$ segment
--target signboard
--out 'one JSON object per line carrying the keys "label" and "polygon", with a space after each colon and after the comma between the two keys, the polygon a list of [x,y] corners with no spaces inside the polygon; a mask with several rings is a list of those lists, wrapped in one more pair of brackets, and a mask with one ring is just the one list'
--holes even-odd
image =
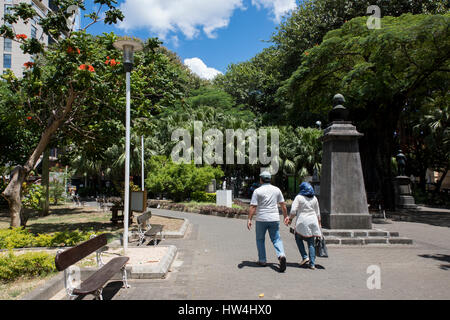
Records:
{"label": "signboard", "polygon": [[130,191],[130,209],[131,211],[142,212],[146,211],[147,207],[147,191]]}

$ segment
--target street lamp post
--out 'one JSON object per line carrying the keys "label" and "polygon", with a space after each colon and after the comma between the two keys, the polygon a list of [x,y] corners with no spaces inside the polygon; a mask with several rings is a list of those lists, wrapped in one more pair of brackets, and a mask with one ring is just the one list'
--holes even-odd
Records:
{"label": "street lamp post", "polygon": [[141,188],[143,192],[145,188],[144,187],[144,136],[141,136]]}
{"label": "street lamp post", "polygon": [[124,249],[124,254],[126,254],[128,243],[128,233],[129,211],[129,202],[130,198],[129,193],[129,180],[130,146],[130,76],[133,66],[133,52],[142,50],[143,47],[141,43],[135,40],[127,39],[121,39],[114,42],[114,47],[119,50],[123,50],[123,59],[124,69],[126,73],[126,130],[125,163],[125,181],[124,204],[124,233],[123,237]]}

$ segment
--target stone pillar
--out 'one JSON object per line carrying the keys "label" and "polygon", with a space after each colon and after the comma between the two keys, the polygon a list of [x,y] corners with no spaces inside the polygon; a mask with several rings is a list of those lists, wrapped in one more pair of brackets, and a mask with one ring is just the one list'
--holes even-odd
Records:
{"label": "stone pillar", "polygon": [[314,189],[315,195],[319,202],[319,206],[320,204],[320,181],[319,176],[317,170],[318,169],[314,169],[314,175],[313,173],[311,184]]}
{"label": "stone pillar", "polygon": [[324,130],[323,143],[322,171],[320,181],[320,205],[323,227],[331,229],[372,229],[372,224],[371,215],[369,214],[366,194],[360,157],[358,140],[363,134],[359,133],[354,126],[350,122],[346,120],[348,112],[342,104],[346,101],[343,96],[339,94],[333,97],[334,107],[330,114],[330,120],[331,124]]}

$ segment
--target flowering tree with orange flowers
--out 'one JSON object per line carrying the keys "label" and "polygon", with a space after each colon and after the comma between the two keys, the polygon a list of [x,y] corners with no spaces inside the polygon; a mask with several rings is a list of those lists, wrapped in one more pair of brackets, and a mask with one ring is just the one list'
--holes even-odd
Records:
{"label": "flowering tree with orange flowers", "polygon": [[26,121],[34,122],[34,128],[40,136],[39,140],[23,165],[17,165],[11,173],[9,183],[2,194],[9,204],[12,228],[20,226],[22,185],[26,178],[36,165],[40,156],[52,140],[58,135],[72,136],[80,139],[88,137],[93,130],[99,126],[105,113],[111,113],[111,103],[121,86],[123,72],[117,64],[105,63],[111,57],[120,60],[122,55],[112,45],[116,38],[113,34],[100,37],[95,37],[86,33],[86,29],[91,25],[98,22],[113,24],[123,19],[123,15],[115,6],[117,2],[113,0],[93,0],[99,10],[85,16],[92,20],[85,28],[75,31],[68,21],[72,14],[71,7],[78,6],[81,10],[85,9],[82,0],[55,0],[55,6],[60,9],[50,12],[38,22],[45,34],[55,41],[48,47],[35,38],[29,39],[25,34],[15,34],[14,26],[20,19],[27,24],[36,14],[31,4],[20,3],[11,8],[11,12],[4,16],[4,23],[0,28],[0,36],[20,42],[22,51],[35,56],[34,62],[25,63],[23,77],[18,78],[11,71],[2,76],[11,91],[18,95],[24,103],[17,108],[26,109]]}

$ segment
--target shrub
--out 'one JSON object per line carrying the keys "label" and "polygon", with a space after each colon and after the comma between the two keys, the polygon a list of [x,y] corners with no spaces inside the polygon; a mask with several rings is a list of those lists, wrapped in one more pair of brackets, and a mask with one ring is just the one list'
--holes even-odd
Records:
{"label": "shrub", "polygon": [[5,249],[20,248],[33,246],[35,236],[27,230],[22,227],[18,228],[6,229],[0,229],[0,248]]}
{"label": "shrub", "polygon": [[216,201],[216,193],[209,193],[202,191],[196,191],[191,194],[191,199],[197,202],[204,202],[215,203]]}
{"label": "shrub", "polygon": [[69,231],[57,232],[53,234],[38,234],[35,238],[34,246],[39,247],[52,247],[69,246],[73,246],[84,241],[89,240],[90,236],[94,234],[98,235],[101,233],[89,232],[84,232],[77,230]]}
{"label": "shrub", "polygon": [[146,166],[149,170],[146,182],[146,186],[149,191],[155,195],[161,194],[165,194],[170,198],[177,202],[181,202],[190,196],[193,192],[200,191],[204,191],[212,179],[219,180],[224,174],[222,170],[218,167],[206,166],[198,167],[192,162],[188,164],[183,163],[179,164],[174,163],[169,159],[163,156],[153,156]]}
{"label": "shrub", "polygon": [[22,277],[39,277],[44,276],[57,271],[54,263],[54,255],[44,252],[30,252],[16,255],[11,251],[0,256],[0,281],[5,282],[10,282]]}
{"label": "shrub", "polygon": [[30,247],[50,247],[73,246],[79,243],[88,240],[93,233],[97,235],[101,233],[89,232],[83,232],[78,230],[57,232],[48,234],[41,234],[35,235],[22,227],[17,228],[0,230],[0,249],[8,249]]}
{"label": "shrub", "polygon": [[37,210],[41,210],[42,208],[43,199],[44,195],[44,188],[42,185],[32,184],[28,184],[24,183],[22,192],[23,194],[22,203],[25,208],[33,209]]}

